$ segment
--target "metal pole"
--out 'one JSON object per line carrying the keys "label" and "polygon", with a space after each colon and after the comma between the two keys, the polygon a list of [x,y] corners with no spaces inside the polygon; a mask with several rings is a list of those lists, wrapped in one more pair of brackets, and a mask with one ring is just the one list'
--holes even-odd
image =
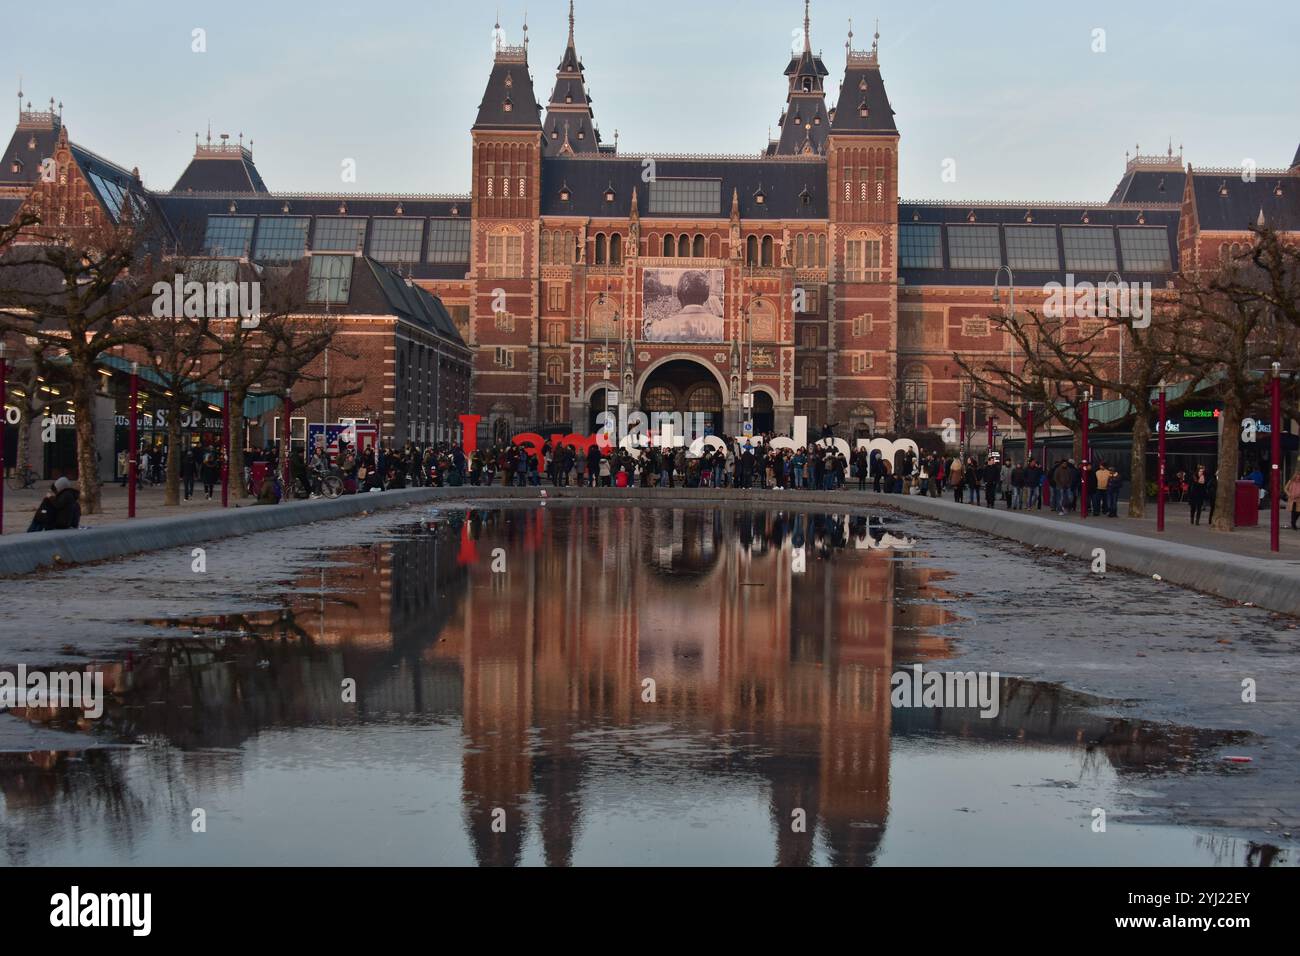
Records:
{"label": "metal pole", "polygon": [[960,410],[960,434],[959,451],[964,454],[966,444],[967,428],[967,413],[965,407]]}
{"label": "metal pole", "polygon": [[230,396],[228,388],[228,380],[223,380],[222,433],[222,508],[228,508],[230,469],[230,417],[229,412]]}
{"label": "metal pole", "polygon": [[990,407],[987,417],[987,449],[986,456],[991,455],[994,449],[994,417],[992,413],[992,408]]}
{"label": "metal pole", "polygon": [[1158,449],[1158,466],[1157,473],[1158,477],[1157,500],[1157,531],[1163,532],[1165,528],[1166,466],[1166,426],[1167,414],[1165,389],[1161,388],[1159,394]]}
{"label": "metal pole", "polygon": [[1034,447],[1034,435],[1035,429],[1033,404],[1029,403],[1026,410],[1025,428],[1026,434],[1026,449],[1025,458],[1026,464],[1032,460]]}
{"label": "metal pole", "polygon": [[291,390],[286,390],[284,408],[284,426],[281,446],[282,466],[282,501],[289,500],[292,491],[291,452],[291,423],[293,404]]}
{"label": "metal pole", "polygon": [[130,380],[129,417],[128,482],[128,518],[134,518],[136,514],[136,495],[138,447],[138,363],[133,361]]}
{"label": "metal pole", "polygon": [[1090,506],[1088,484],[1088,478],[1090,469],[1089,434],[1089,412],[1090,392],[1085,390],[1083,402],[1080,411],[1080,419],[1082,431],[1081,450],[1081,469],[1080,508],[1081,520],[1086,520]]}
{"label": "metal pole", "polygon": [[1280,505],[1281,413],[1280,362],[1273,362],[1272,367],[1271,396],[1272,400],[1271,417],[1271,457],[1270,480],[1270,549],[1274,552],[1280,552]]}
{"label": "metal pole", "polygon": [[5,443],[7,423],[6,392],[7,363],[5,355],[5,342],[0,338],[0,534],[3,534],[4,496],[5,474]]}

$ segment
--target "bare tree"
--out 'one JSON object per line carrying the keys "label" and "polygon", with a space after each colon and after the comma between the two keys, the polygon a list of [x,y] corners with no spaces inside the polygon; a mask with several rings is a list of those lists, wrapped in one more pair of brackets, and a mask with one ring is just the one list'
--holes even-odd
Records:
{"label": "bare tree", "polygon": [[[324,375],[311,371],[312,364],[329,352],[348,358],[356,357],[338,344],[338,320],[310,312],[305,262],[288,268],[260,268],[252,281],[259,282],[262,312],[251,320],[211,320],[205,333],[215,362],[214,377],[223,380],[230,394],[232,441],[229,464],[231,475],[242,475],[245,460],[241,436],[246,432],[243,411],[246,399],[255,393],[284,395],[286,391],[306,384],[309,390],[297,398],[300,404],[359,393],[363,386],[362,381],[338,378],[326,383]],[[235,482],[237,497],[247,496],[242,481]]]}
{"label": "bare tree", "polygon": [[[1270,271],[1256,266],[1256,256],[1268,257],[1268,251],[1260,252],[1264,242],[1258,239],[1253,248],[1208,276],[1192,274],[1184,275],[1179,320],[1186,332],[1179,340],[1179,355],[1202,393],[1211,395],[1224,404],[1222,434],[1219,444],[1217,486],[1212,529],[1220,531],[1233,531],[1235,484],[1239,469],[1239,430],[1244,416],[1266,401],[1272,386],[1268,372],[1271,362],[1287,363],[1300,353],[1300,327],[1290,321],[1274,296]],[[1292,378],[1290,404],[1294,407],[1294,382]]]}
{"label": "bare tree", "polygon": [[49,217],[37,209],[36,219],[0,249],[0,334],[18,331],[50,356],[67,362],[63,372],[70,384],[77,439],[76,455],[83,510],[89,514],[100,511],[100,488],[93,413],[98,359],[105,353],[129,343],[131,337],[118,319],[149,310],[155,279],[167,269],[158,265],[162,237],[161,224],[143,208],[132,202],[124,205],[120,223],[98,220],[85,227],[48,226]]}
{"label": "bare tree", "polygon": [[[209,350],[207,309],[186,310],[173,304],[172,308],[134,316],[126,321],[126,333],[152,372],[163,392],[161,404],[166,416],[168,454],[165,481],[164,506],[176,506],[180,499],[179,477],[182,454],[182,416],[186,407],[192,407],[198,401],[197,388]],[[188,270],[185,275],[193,281],[197,274]]]}

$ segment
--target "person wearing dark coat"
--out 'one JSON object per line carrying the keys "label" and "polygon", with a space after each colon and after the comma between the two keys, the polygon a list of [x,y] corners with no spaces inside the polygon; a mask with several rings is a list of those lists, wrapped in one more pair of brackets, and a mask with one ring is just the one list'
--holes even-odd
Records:
{"label": "person wearing dark coat", "polygon": [[993,508],[1001,478],[1001,467],[998,462],[989,460],[981,471],[981,479],[983,483],[986,507]]}
{"label": "person wearing dark coat", "polygon": [[72,482],[65,476],[58,479],[53,485],[39,506],[28,531],[66,530],[79,527],[81,512],[79,502],[79,491],[72,486]]}
{"label": "person wearing dark coat", "polygon": [[185,450],[182,456],[180,464],[180,474],[183,484],[183,498],[188,501],[192,498],[198,471],[198,460],[194,449],[190,447]]}

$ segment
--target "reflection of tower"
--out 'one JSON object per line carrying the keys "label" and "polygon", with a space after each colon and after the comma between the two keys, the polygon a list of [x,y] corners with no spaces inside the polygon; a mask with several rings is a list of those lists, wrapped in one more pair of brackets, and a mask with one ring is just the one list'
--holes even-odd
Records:
{"label": "reflection of tower", "polygon": [[[506,513],[502,519],[510,587],[505,592],[494,588],[491,568],[482,561],[470,571],[470,584],[459,652],[464,674],[463,731],[466,741],[461,769],[470,837],[480,865],[516,865],[520,860],[527,823],[524,814],[524,796],[530,788],[529,730],[533,688],[533,643],[523,637],[534,632],[536,606],[536,534],[544,512]],[[494,831],[493,824],[503,818],[504,832]]]}

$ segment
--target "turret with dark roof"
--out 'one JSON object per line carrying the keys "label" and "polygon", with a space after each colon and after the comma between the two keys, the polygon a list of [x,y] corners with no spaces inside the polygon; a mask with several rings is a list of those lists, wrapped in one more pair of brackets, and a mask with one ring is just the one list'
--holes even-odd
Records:
{"label": "turret with dark roof", "polygon": [[540,118],[541,108],[537,101],[527,59],[528,44],[526,23],[524,27],[524,42],[518,46],[508,46],[501,42],[501,27],[496,23],[497,43],[493,66],[477,116],[473,130],[497,130],[508,131],[541,130]]}
{"label": "turret with dark roof", "polygon": [[600,133],[595,125],[590,96],[586,88],[582,62],[576,52],[574,33],[575,20],[573,2],[570,0],[568,42],[562,59],[557,69],[556,80],[543,127],[545,134],[543,149],[544,155],[565,155],[600,152]]}
{"label": "turret with dark roof", "polygon": [[893,111],[881,77],[878,50],[879,33],[874,34],[871,52],[853,51],[852,46],[853,33],[850,27],[846,48],[846,68],[831,126],[833,134],[866,134],[897,133]]}
{"label": "turret with dark roof", "polygon": [[788,82],[787,107],[780,120],[781,134],[775,145],[770,151],[776,155],[796,155],[823,154],[830,124],[825,105],[824,79],[829,73],[820,56],[812,52],[810,33],[810,0],[805,0],[804,41],[802,53],[792,58],[785,72]]}
{"label": "turret with dark roof", "polygon": [[264,193],[269,192],[254,164],[251,150],[244,146],[242,132],[237,144],[229,143],[229,134],[221,134],[219,143],[213,144],[210,128],[205,143],[200,143],[197,132],[195,136],[195,152],[189,164],[173,188],[173,192],[209,192]]}

